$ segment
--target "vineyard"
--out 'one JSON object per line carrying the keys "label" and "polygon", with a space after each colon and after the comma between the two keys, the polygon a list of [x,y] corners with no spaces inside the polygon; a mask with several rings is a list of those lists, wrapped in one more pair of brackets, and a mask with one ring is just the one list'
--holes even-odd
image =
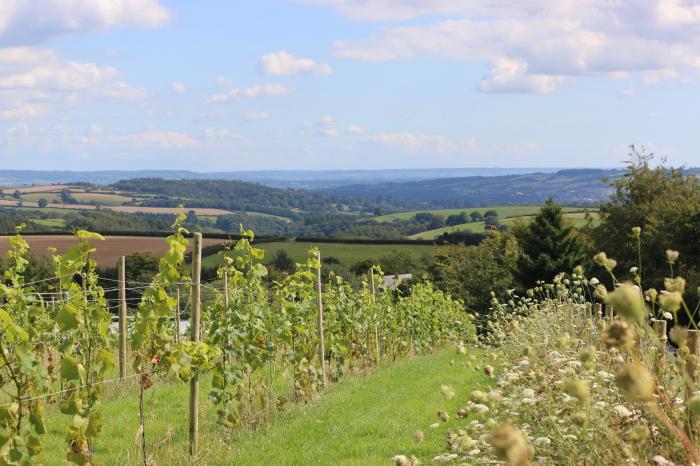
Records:
{"label": "vineyard", "polygon": [[[176,384],[189,385],[189,413],[174,421],[187,426],[190,462],[200,464],[209,452],[199,447],[200,389],[204,390],[219,422],[217,436],[226,437],[236,428],[257,428],[289,405],[309,404],[347,374],[354,374],[406,355],[426,353],[445,345],[474,339],[475,331],[460,302],[453,300],[428,283],[416,284],[409,294],[375,291],[374,277],[378,269],[369,270],[360,289],[353,289],[338,277],[322,285],[320,253],[313,249],[297,271],[270,286],[263,281],[268,271],[261,263],[265,252],[253,246],[254,232],[241,230],[242,237],[223,257],[215,283],[200,282],[202,237],[194,234],[191,275],[183,270],[190,241],[180,216],[167,240],[167,248],[152,283],[126,282],[122,263],[120,278],[110,287],[101,286],[94,257],[102,237],[82,230],[75,232],[77,242],[60,255],[54,251],[55,278],[39,282],[24,278],[29,247],[19,232],[8,240],[7,265],[0,296],[0,464],[101,464],[105,458],[122,458],[119,464],[152,464],[163,439],[149,436],[151,420],[144,408]],[[110,401],[118,392],[135,388],[132,418],[139,418],[138,429],[130,434],[134,442],[119,443],[101,434],[124,426],[111,426]],[[139,292],[138,302],[126,302],[126,290]],[[106,300],[106,293],[118,291],[120,298],[116,303]],[[186,333],[181,332],[181,314],[189,316]],[[60,431],[65,441],[61,447],[54,440]]]}

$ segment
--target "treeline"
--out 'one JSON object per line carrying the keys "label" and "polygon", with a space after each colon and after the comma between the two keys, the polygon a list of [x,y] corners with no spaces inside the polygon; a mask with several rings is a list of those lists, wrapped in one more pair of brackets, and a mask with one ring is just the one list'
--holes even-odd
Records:
{"label": "treeline", "polygon": [[[551,283],[560,272],[570,272],[579,265],[588,277],[595,277],[609,289],[615,288],[606,267],[611,268],[618,280],[641,284],[643,289],[665,289],[664,280],[675,275],[685,277],[683,291],[686,302],[692,303],[690,315],[682,319],[697,319],[698,288],[700,280],[700,187],[697,176],[682,169],[652,164],[653,156],[637,152],[633,147],[629,164],[623,176],[608,182],[612,192],[611,197],[600,205],[600,225],[574,229],[565,221],[562,209],[550,199],[529,224],[516,223],[508,232],[494,232],[478,246],[450,246],[442,248],[429,270],[429,275],[442,289],[463,300],[466,306],[488,321],[493,297],[504,303],[510,299],[508,290],[518,290],[521,294],[543,282]],[[666,251],[680,251],[680,257],[670,266]],[[592,259],[599,251],[607,251],[612,260]]]}
{"label": "treeline", "polygon": [[[381,205],[371,200],[337,196],[328,196],[313,192],[297,189],[279,189],[257,184],[239,181],[217,180],[167,180],[156,178],[145,178],[119,181],[113,185],[116,190],[151,194],[156,197],[144,201],[143,205],[163,207],[174,207],[181,203],[191,207],[206,207],[237,211],[260,212],[294,218],[300,217],[303,212],[348,212],[374,214],[376,209],[381,209]],[[391,204],[390,207],[394,209],[402,206]]]}

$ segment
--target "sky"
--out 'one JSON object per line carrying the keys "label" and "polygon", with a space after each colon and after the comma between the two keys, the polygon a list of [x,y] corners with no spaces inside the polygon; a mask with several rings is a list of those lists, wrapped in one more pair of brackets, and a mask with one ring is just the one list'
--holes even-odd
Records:
{"label": "sky", "polygon": [[700,73],[700,1],[679,0],[0,0],[0,169],[184,169],[196,171],[466,167],[614,167],[625,163],[630,143],[642,146],[674,165],[700,166]]}

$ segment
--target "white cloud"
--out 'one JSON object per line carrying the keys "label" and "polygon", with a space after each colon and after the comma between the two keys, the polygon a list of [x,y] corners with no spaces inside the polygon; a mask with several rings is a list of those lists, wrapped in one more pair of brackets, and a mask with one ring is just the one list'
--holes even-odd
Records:
{"label": "white cloud", "polygon": [[334,125],[336,121],[335,119],[336,118],[331,115],[324,115],[319,118],[319,119],[316,124],[317,126],[322,127],[326,127]]}
{"label": "white cloud", "polygon": [[336,137],[339,135],[339,131],[335,128],[333,127],[329,127],[327,128],[323,128],[319,130],[319,134],[322,136],[327,137]]}
{"label": "white cloud", "polygon": [[180,149],[190,147],[196,144],[196,140],[185,133],[172,131],[150,130],[147,131],[109,137],[108,140],[114,142],[140,146],[155,146],[164,149]]}
{"label": "white cloud", "polygon": [[268,113],[264,112],[248,111],[250,112],[246,112],[243,116],[244,120],[249,121],[258,121],[270,119]]}
{"label": "white cloud", "polygon": [[478,88],[480,91],[488,93],[495,92],[538,93],[544,94],[552,92],[562,84],[567,81],[567,77],[536,74],[528,74],[528,67],[526,63],[519,61],[502,58],[496,61],[492,67],[489,76],[480,81]]}
{"label": "white cloud", "polygon": [[115,67],[73,61],[62,58],[55,51],[28,47],[0,48],[0,107],[5,108],[0,113],[0,117],[8,119],[19,119],[36,118],[48,112],[55,105],[70,103],[87,98],[142,99],[148,97],[148,91],[142,88],[133,86],[117,79],[119,74]]}
{"label": "white cloud", "polygon": [[577,76],[596,76],[614,79],[632,74],[641,73],[649,84],[672,78],[683,79],[684,73],[700,71],[700,4],[679,0],[651,0],[640,2],[597,0],[565,0],[554,2],[550,0],[420,0],[297,0],[303,3],[329,6],[354,19],[366,21],[398,21],[422,17],[422,21],[411,24],[389,25],[368,38],[339,41],[335,44],[335,55],[348,59],[381,61],[413,58],[422,56],[481,62],[491,65],[488,75],[477,87],[486,92],[528,92],[547,93],[565,84],[574,83]]}
{"label": "white cloud", "polygon": [[370,136],[365,139],[381,143],[390,148],[399,148],[411,152],[431,151],[441,153],[446,153],[455,151],[457,146],[441,135],[428,135],[419,133],[401,132],[396,132],[392,133],[382,133]]}
{"label": "white cloud", "polygon": [[272,97],[283,96],[293,92],[293,88],[279,84],[266,84],[262,85],[258,85],[246,88],[242,88],[233,87],[224,93],[213,95],[207,99],[207,103],[223,103],[236,100],[242,97],[249,98],[264,97],[262,96]]}
{"label": "white cloud", "polygon": [[476,138],[472,137],[467,140],[467,149],[472,152],[480,152],[481,150],[480,146]]}
{"label": "white cloud", "polygon": [[176,81],[170,83],[170,86],[173,91],[177,93],[184,93],[188,90],[187,89],[186,85],[182,82]]}
{"label": "white cloud", "polygon": [[5,144],[9,146],[12,146],[29,137],[30,130],[28,125],[24,122],[20,122],[15,125],[7,129],[6,133]]}
{"label": "white cloud", "polygon": [[270,53],[262,56],[258,63],[258,71],[263,74],[271,76],[288,76],[300,74],[323,75],[332,75],[332,68],[329,64],[317,63],[313,59],[305,58],[297,58],[283,49],[275,53]]}
{"label": "white cloud", "polygon": [[233,139],[238,138],[231,130],[224,128],[207,128],[204,132],[204,139],[210,141],[221,141]]}
{"label": "white cloud", "polygon": [[3,0],[0,4],[0,46],[29,45],[36,44],[62,34],[102,31],[111,27],[132,25],[146,27],[155,27],[168,23],[170,16],[168,10],[159,4],[158,0]]}
{"label": "white cloud", "polygon": [[356,125],[351,125],[347,130],[347,134],[352,135],[360,135],[364,134],[365,130],[361,127]]}

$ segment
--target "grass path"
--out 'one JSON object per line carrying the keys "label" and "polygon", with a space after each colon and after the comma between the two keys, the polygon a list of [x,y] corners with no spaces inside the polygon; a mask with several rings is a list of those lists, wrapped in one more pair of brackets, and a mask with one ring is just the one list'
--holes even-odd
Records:
{"label": "grass path", "polygon": [[[452,348],[431,355],[402,360],[377,370],[371,376],[352,378],[342,381],[322,400],[308,407],[295,407],[279,416],[277,420],[261,431],[239,433],[233,441],[237,444],[230,464],[243,465],[387,465],[395,454],[413,454],[422,459],[431,458],[444,447],[446,426],[431,430],[428,426],[439,421],[435,413],[441,409],[454,413],[474,387],[488,385],[487,378],[466,368],[466,356],[457,356]],[[439,390],[441,384],[451,385],[459,394],[452,400],[446,400]],[[412,441],[416,429],[422,430],[426,436],[423,443],[417,445]]]}
{"label": "grass path", "polygon": [[[348,377],[333,385],[328,393],[310,405],[290,405],[259,430],[237,430],[229,434],[216,424],[214,408],[206,399],[208,390],[206,380],[201,390],[200,456],[192,462],[187,454],[187,384],[157,383],[146,395],[146,425],[150,454],[157,465],[315,465],[387,465],[395,454],[413,454],[425,461],[444,449],[446,426],[443,422],[438,429],[429,429],[430,425],[439,421],[435,413],[441,409],[454,414],[473,388],[486,386],[489,382],[481,373],[477,373],[467,367],[468,356],[459,355],[451,348],[428,355],[387,363],[365,376]],[[107,465],[139,465],[138,402],[136,385],[105,389],[105,402],[103,408],[103,434],[94,446],[98,460]],[[46,448],[40,457],[45,465],[65,464],[64,442],[66,418],[51,408],[47,416],[48,433],[44,440]],[[439,390],[442,383],[453,387],[458,395],[452,400],[446,400]],[[412,439],[417,428],[425,432],[425,441],[417,446]],[[477,357],[482,354],[470,349]]]}

